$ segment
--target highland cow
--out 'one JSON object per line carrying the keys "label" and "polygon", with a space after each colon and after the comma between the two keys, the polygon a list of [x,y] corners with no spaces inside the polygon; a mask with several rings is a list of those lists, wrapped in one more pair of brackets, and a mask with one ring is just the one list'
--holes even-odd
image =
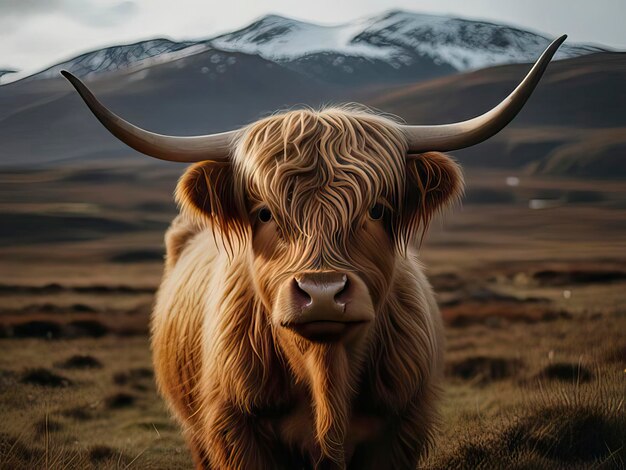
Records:
{"label": "highland cow", "polygon": [[432,215],[460,197],[464,183],[457,163],[442,152],[477,144],[501,130],[524,105],[563,39],[558,39],[545,52],[516,90],[492,111],[468,121],[440,126],[409,126],[358,107],[292,111],[268,117],[239,130],[221,134],[193,137],[162,136],[137,128],[105,109],[79,80],[64,72],[102,123],[116,136],[136,150],[158,158],[196,163],[185,172],[175,191],[181,211],[166,234],[166,266],[152,318],[152,347],[158,387],[181,424],[197,467],[216,469],[343,468],[414,469],[433,443],[438,420],[437,409],[443,362],[442,324],[435,298],[417,256],[417,245]]}

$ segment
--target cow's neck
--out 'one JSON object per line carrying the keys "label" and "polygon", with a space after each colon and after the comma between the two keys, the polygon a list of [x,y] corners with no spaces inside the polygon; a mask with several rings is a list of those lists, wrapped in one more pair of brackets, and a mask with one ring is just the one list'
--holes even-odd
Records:
{"label": "cow's neck", "polygon": [[[391,293],[386,296],[378,317],[368,336],[359,347],[348,348],[339,344],[315,344],[302,341],[283,342],[269,323],[270,316],[264,303],[251,291],[246,295],[237,299],[239,310],[234,317],[224,316],[224,337],[237,338],[236,361],[245,373],[233,373],[228,389],[238,391],[237,400],[243,409],[266,409],[277,406],[285,411],[278,414],[285,417],[289,410],[301,410],[301,417],[313,417],[314,436],[293,436],[298,440],[308,441],[311,437],[324,455],[342,466],[346,450],[342,445],[346,440],[354,408],[367,396],[370,403],[396,404],[390,411],[399,411],[408,398],[405,393],[415,389],[412,384],[405,384],[407,376],[420,381],[423,370],[397,372],[393,369],[411,367],[410,357],[425,346],[415,336],[415,328],[419,329],[419,311],[425,307],[414,301],[416,295],[406,295],[415,286],[400,275],[395,280]],[[247,269],[239,269],[227,277],[225,293],[240,291],[235,287],[253,282]],[[376,339],[383,337],[393,337],[394,341],[382,348]],[[233,305],[233,299],[224,299],[224,304]],[[404,315],[399,323],[395,317],[399,314]],[[232,363],[233,357],[225,359],[225,363]],[[306,448],[310,445],[300,442]]]}

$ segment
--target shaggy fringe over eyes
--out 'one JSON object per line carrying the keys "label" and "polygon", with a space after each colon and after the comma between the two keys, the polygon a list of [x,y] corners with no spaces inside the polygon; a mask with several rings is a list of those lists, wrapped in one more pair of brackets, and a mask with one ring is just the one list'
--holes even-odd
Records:
{"label": "shaggy fringe over eyes", "polygon": [[405,174],[406,139],[396,123],[390,119],[355,107],[324,109],[320,111],[307,110],[293,111],[269,117],[251,125],[240,139],[235,154],[235,164],[242,176],[240,191],[247,189],[253,201],[269,205],[284,236],[294,239],[309,239],[321,234],[337,234],[340,238],[332,245],[347,243],[346,235],[350,234],[369,208],[381,200],[391,207],[398,207],[402,202]]}
{"label": "shaggy fringe over eyes", "polygon": [[462,177],[458,164],[444,155],[433,152],[407,157],[407,140],[395,121],[362,108],[344,107],[319,110],[300,110],[272,116],[251,124],[236,143],[233,163],[202,162],[191,166],[180,180],[176,192],[176,199],[185,215],[197,226],[219,231],[225,247],[232,254],[236,246],[244,245],[249,231],[249,209],[265,204],[270,209],[282,236],[296,242],[299,252],[318,265],[332,265],[343,259],[348,251],[349,240],[372,206],[380,202],[390,208],[390,231],[399,252],[405,253],[409,243],[420,234],[422,240],[435,211],[443,209],[448,202],[458,199],[462,191]]}
{"label": "shaggy fringe over eyes", "polygon": [[459,200],[463,190],[462,175],[459,166],[447,156],[434,152],[407,157],[407,141],[395,120],[376,114],[365,108],[352,106],[326,109],[293,111],[269,117],[251,125],[239,140],[235,154],[235,166],[240,174],[238,191],[249,191],[250,197],[257,202],[268,205],[285,237],[306,240],[320,234],[326,234],[320,241],[322,251],[332,258],[339,249],[345,251],[348,237],[364,213],[379,201],[392,209],[391,230],[397,250],[404,253],[408,244],[418,236],[422,239],[436,210],[442,210],[449,202]]}

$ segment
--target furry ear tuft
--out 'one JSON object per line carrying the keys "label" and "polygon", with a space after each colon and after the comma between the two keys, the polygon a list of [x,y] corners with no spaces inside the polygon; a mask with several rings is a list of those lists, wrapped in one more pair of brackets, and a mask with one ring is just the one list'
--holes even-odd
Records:
{"label": "furry ear tuft", "polygon": [[398,225],[400,240],[406,243],[412,239],[421,231],[421,239],[423,239],[433,215],[461,198],[464,188],[464,183],[461,169],[457,162],[448,156],[437,152],[430,152],[417,155],[411,155],[407,160],[406,172],[405,195]]}
{"label": "furry ear tuft", "polygon": [[188,168],[178,182],[175,193],[175,199],[183,216],[199,227],[208,227],[212,230],[218,229],[230,246],[233,234],[241,239],[246,231],[246,219],[242,205],[242,197],[236,197],[232,165],[228,163],[206,161],[195,164]]}

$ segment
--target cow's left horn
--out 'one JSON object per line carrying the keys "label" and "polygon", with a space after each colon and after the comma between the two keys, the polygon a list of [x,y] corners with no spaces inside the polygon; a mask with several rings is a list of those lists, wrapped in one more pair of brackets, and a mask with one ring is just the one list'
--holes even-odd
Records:
{"label": "cow's left horn", "polygon": [[115,114],[102,105],[93,94],[77,77],[66,71],[60,72],[73,85],[87,105],[100,122],[116,137],[127,145],[140,152],[159,159],[180,162],[194,162],[207,160],[224,161],[228,159],[230,154],[232,141],[238,135],[238,131],[233,131],[209,135],[182,137],[157,134],[140,128],[126,121]]}
{"label": "cow's left horn", "polygon": [[513,119],[522,108],[532,93],[541,78],[554,54],[567,37],[563,35],[551,43],[516,89],[498,105],[484,114],[469,120],[450,124],[426,126],[403,126],[408,141],[409,153],[417,153],[431,151],[449,151],[465,148],[482,142],[499,132]]}

